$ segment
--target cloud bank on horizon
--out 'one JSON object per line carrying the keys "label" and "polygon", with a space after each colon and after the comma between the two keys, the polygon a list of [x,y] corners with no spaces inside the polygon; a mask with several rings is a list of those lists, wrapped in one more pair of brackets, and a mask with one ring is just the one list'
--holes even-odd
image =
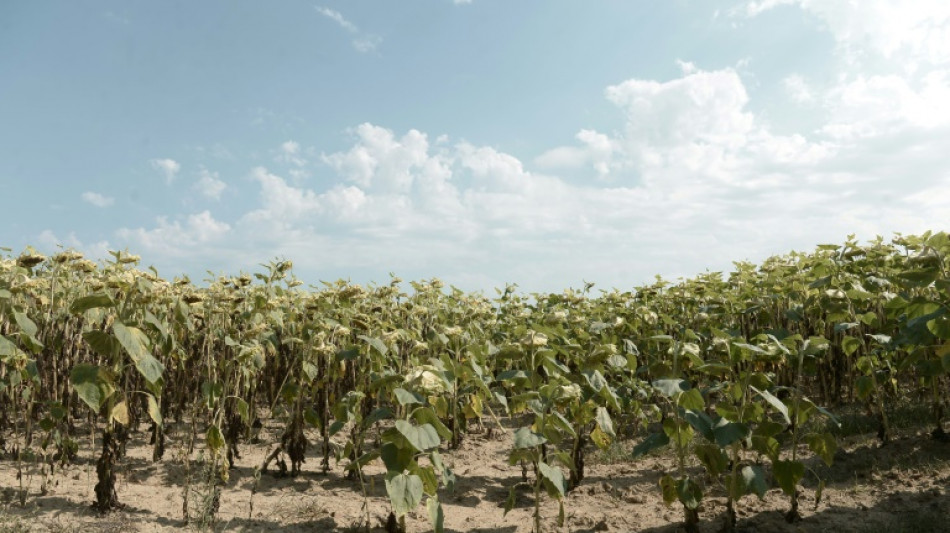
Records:
{"label": "cloud bank on horizon", "polygon": [[[767,93],[755,62],[733,49],[713,66],[693,57],[669,57],[658,47],[658,59],[676,70],[661,78],[636,76],[603,81],[600,94],[577,96],[576,106],[603,106],[605,119],[577,125],[570,140],[530,149],[467,139],[465,122],[453,124],[454,135],[413,124],[411,113],[392,124],[370,117],[326,134],[336,143],[314,141],[290,119],[261,109],[256,119],[280,123],[247,157],[212,138],[154,147],[153,156],[141,160],[140,178],[160,184],[168,198],[132,197],[139,213],[135,221],[109,216],[126,200],[106,181],[85,185],[75,201],[96,209],[96,219],[81,228],[55,216],[33,222],[34,234],[0,234],[0,243],[72,246],[100,256],[109,248],[128,248],[169,276],[185,270],[197,280],[207,269],[237,273],[279,256],[293,259],[299,276],[307,282],[344,277],[359,282],[386,282],[391,271],[405,278],[437,276],[462,288],[488,290],[514,281],[527,290],[558,290],[590,280],[602,288],[632,286],[650,281],[655,273],[672,277],[729,269],[732,261],[757,259],[855,235],[861,238],[944,229],[950,218],[950,6],[943,2],[765,0],[723,4],[706,21],[741,34],[795,12],[813,31],[829,36],[828,67],[820,72],[767,65],[775,90]],[[385,28],[386,40],[360,28],[382,28],[380,19],[365,24],[339,10],[317,5],[322,22],[339,25],[356,54],[398,55],[411,26],[404,21]],[[490,3],[453,0],[460,18]]]}

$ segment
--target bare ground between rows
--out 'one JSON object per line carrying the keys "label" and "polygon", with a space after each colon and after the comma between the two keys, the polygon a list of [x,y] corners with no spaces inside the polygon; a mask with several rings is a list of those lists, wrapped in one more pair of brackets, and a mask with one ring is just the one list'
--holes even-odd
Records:
{"label": "bare ground between rows", "polygon": [[[948,530],[945,520],[950,513],[950,444],[932,441],[924,431],[907,430],[883,448],[868,433],[845,438],[831,468],[811,458],[809,466],[828,483],[821,502],[815,505],[816,480],[810,476],[803,484],[801,501],[803,520],[789,525],[782,519],[789,502],[779,489],[771,489],[762,500],[748,495],[738,504],[739,532],[854,531],[881,529],[919,533]],[[117,490],[125,509],[100,517],[90,508],[96,477],[94,465],[97,450],[86,436],[81,443],[80,460],[50,475],[45,495],[41,493],[42,476],[38,467],[25,468],[26,506],[19,506],[15,462],[0,460],[0,531],[172,531],[191,526],[182,519],[183,484],[186,474],[181,453],[185,437],[181,431],[171,431],[164,461],[153,463],[145,432],[132,434],[126,458],[120,460]],[[352,531],[365,517],[360,483],[345,479],[342,462],[325,475],[320,472],[321,446],[310,446],[303,472],[295,477],[276,477],[273,467],[256,482],[254,474],[275,441],[276,425],[265,432],[264,443],[240,445],[241,455],[222,493],[216,531]],[[656,484],[665,471],[673,469],[673,458],[656,454],[636,461],[628,460],[629,441],[612,450],[613,457],[592,451],[584,483],[565,498],[566,522],[563,528],[556,528],[557,503],[546,498],[541,506],[545,524],[550,531],[635,531],[672,533],[681,530],[682,510],[677,506],[664,506]],[[458,450],[442,450],[446,463],[459,475],[455,493],[441,492],[447,531],[519,533],[531,531],[534,495],[524,485],[519,488],[516,508],[505,516],[502,509],[510,487],[522,482],[521,466],[507,464],[511,434],[496,431],[492,438],[483,433],[468,435]],[[367,506],[374,530],[380,530],[389,511],[381,465],[366,467]],[[722,491],[708,482],[700,530],[709,533],[720,530],[726,502]],[[418,532],[432,530],[423,506],[409,515],[409,529]],[[310,443],[320,441],[316,433],[309,433]]]}

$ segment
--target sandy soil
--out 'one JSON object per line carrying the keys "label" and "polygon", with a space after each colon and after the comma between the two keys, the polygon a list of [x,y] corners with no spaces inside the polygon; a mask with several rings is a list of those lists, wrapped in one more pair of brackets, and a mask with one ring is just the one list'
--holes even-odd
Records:
{"label": "sandy soil", "polygon": [[[789,525],[782,519],[789,502],[778,488],[769,491],[763,501],[748,495],[738,504],[739,532],[854,531],[950,531],[950,444],[931,441],[925,433],[906,432],[889,445],[880,448],[870,434],[846,438],[831,469],[812,459],[810,465],[827,483],[822,501],[815,507],[815,481],[806,479],[801,499],[802,521]],[[182,521],[182,483],[185,473],[180,461],[181,433],[172,430],[164,461],[152,464],[146,434],[135,434],[121,465],[117,489],[125,509],[100,518],[90,509],[96,479],[93,450],[89,436],[83,438],[79,460],[52,475],[44,495],[40,469],[28,468],[25,478],[29,491],[24,508],[17,503],[16,467],[10,460],[0,460],[0,531],[170,531],[192,526]],[[273,468],[261,477],[252,501],[255,471],[272,444],[275,426],[261,445],[241,445],[242,456],[223,491],[215,530],[245,531],[350,531],[361,522],[363,499],[358,482],[346,480],[340,463],[326,475],[319,473],[320,446],[311,446],[303,473],[296,477],[277,477]],[[668,508],[662,502],[656,485],[664,470],[672,467],[672,457],[659,455],[631,461],[622,446],[608,454],[590,452],[585,482],[565,499],[566,525],[556,528],[557,502],[545,498],[542,510],[549,531],[679,531],[682,512],[678,505]],[[510,487],[521,482],[521,466],[508,466],[506,456],[512,436],[496,431],[492,439],[483,434],[470,434],[457,451],[444,450],[446,461],[459,476],[455,492],[441,494],[447,531],[530,532],[534,494],[525,486],[520,490],[516,508],[505,517],[502,510]],[[380,528],[389,512],[381,464],[366,468],[369,512],[374,528]],[[719,531],[726,502],[721,490],[709,484],[702,514],[702,532]],[[409,515],[409,530],[419,532],[431,530],[424,505]],[[318,442],[317,435],[309,435],[310,442]]]}

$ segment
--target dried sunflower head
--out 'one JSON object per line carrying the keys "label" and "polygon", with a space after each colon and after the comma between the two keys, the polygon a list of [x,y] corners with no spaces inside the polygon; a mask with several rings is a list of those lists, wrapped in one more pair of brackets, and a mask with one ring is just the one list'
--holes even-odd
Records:
{"label": "dried sunflower head", "polygon": [[17,265],[26,268],[31,268],[41,263],[46,260],[46,257],[29,246],[17,259]]}

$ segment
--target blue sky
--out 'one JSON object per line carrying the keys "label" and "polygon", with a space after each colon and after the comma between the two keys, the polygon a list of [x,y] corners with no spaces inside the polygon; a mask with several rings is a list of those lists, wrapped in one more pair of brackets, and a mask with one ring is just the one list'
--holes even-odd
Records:
{"label": "blue sky", "polygon": [[448,0],[378,1],[37,2],[11,1],[0,3],[0,181],[4,210],[0,244],[17,252],[29,244],[46,251],[71,246],[97,258],[126,247],[165,275],[249,271],[277,256],[291,258],[301,280],[387,281],[389,271],[408,279],[436,276],[465,289],[488,289],[516,281],[524,290],[556,290],[594,280],[600,288],[629,288],[660,275],[676,278],[828,242],[945,228],[950,212],[950,6],[941,1],[807,0],[620,2]]}

